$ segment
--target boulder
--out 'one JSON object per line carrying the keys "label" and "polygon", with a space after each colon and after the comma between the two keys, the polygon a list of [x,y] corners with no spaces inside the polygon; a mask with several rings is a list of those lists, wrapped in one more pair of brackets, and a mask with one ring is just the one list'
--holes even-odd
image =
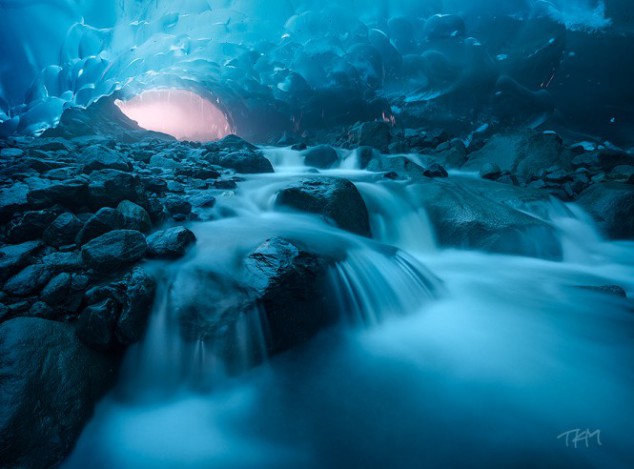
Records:
{"label": "boulder", "polygon": [[42,319],[21,317],[9,320],[0,325],[0,459],[4,468],[32,468],[55,467],[67,456],[84,426],[91,416],[98,400],[109,388],[115,379],[116,365],[111,359],[89,349],[78,340],[71,325]]}
{"label": "boulder", "polygon": [[124,215],[119,211],[109,207],[104,207],[98,211],[87,220],[78,234],[75,242],[80,246],[99,236],[114,230],[118,230],[124,227]]}
{"label": "boulder", "polygon": [[50,279],[54,272],[50,267],[44,264],[33,264],[26,267],[7,281],[2,289],[7,293],[16,296],[28,296],[37,293]]}
{"label": "boulder", "polygon": [[0,248],[0,280],[4,280],[20,270],[33,260],[33,256],[42,248],[43,244],[41,241],[29,241],[16,245],[8,245]]}
{"label": "boulder", "polygon": [[528,189],[476,179],[451,179],[426,180],[413,187],[422,206],[428,214],[438,244],[447,247],[474,249],[497,253],[521,255],[556,260],[560,260],[562,255],[561,247],[556,229],[542,219],[547,216],[545,207],[535,216],[528,214],[548,205],[548,195]]}
{"label": "boulder", "polygon": [[339,157],[336,150],[329,145],[319,145],[304,151],[305,165],[321,169],[328,169],[334,167],[339,160]]}
{"label": "boulder", "polygon": [[191,203],[186,200],[185,198],[176,196],[169,196],[165,201],[165,207],[170,214],[175,215],[187,215],[191,213],[192,207]]}
{"label": "boulder", "polygon": [[274,171],[270,161],[259,152],[247,150],[241,150],[228,153],[207,153],[205,158],[209,163],[220,166],[225,168],[232,169],[238,173],[248,174],[261,173],[273,173]]}
{"label": "boulder", "polygon": [[96,171],[90,174],[90,180],[88,186],[88,205],[96,210],[105,207],[114,207],[123,200],[128,200],[135,202],[139,200],[143,193],[143,186],[138,177],[129,173],[116,170],[107,169],[107,170]]}
{"label": "boulder", "polygon": [[392,172],[413,177],[425,177],[425,169],[404,156],[392,156],[380,155],[369,162],[367,169],[374,172]]}
{"label": "boulder", "polygon": [[123,228],[130,230],[140,231],[146,233],[150,231],[152,227],[152,223],[148,212],[140,206],[128,200],[124,200],[118,204],[117,211],[121,213],[123,217]]}
{"label": "boulder", "polygon": [[63,212],[63,208],[59,206],[55,206],[44,210],[34,211],[28,211],[14,216],[8,226],[7,234],[8,238],[11,242],[21,242],[35,240],[41,238],[46,228]]}
{"label": "boulder", "polygon": [[159,258],[178,258],[183,256],[192,244],[196,243],[196,238],[193,232],[184,227],[176,227],[154,233],[147,238],[148,248],[147,253],[148,257]]}
{"label": "boulder", "polygon": [[83,246],[81,252],[82,261],[86,267],[100,273],[113,272],[133,264],[143,258],[147,249],[146,239],[141,232],[130,230],[115,230],[100,236],[92,240]]}
{"label": "boulder", "polygon": [[[264,242],[245,257],[237,279],[211,270],[207,265],[192,265],[180,271],[171,290],[172,300],[179,317],[182,332],[187,340],[206,340],[215,345],[222,344],[222,351],[228,359],[239,359],[240,345],[235,339],[236,330],[242,330],[243,340],[256,340],[256,346],[251,351],[256,354],[261,334],[261,319],[265,321],[267,332],[265,346],[269,354],[280,353],[307,340],[336,321],[338,316],[325,286],[329,266],[335,261],[326,257],[309,252],[295,242],[276,237]],[[244,321],[255,326],[245,327]],[[257,318],[262,313],[266,318]]]}
{"label": "boulder", "polygon": [[85,196],[88,183],[83,177],[62,181],[55,181],[41,180],[37,186],[30,190],[27,197],[30,204],[35,208],[44,208],[59,204],[69,209],[75,210],[81,208],[85,203]]}
{"label": "boulder", "polygon": [[83,227],[83,222],[75,215],[69,212],[65,212],[60,215],[47,227],[43,233],[43,240],[48,244],[54,247],[59,247],[73,244],[78,234]]}
{"label": "boulder", "polygon": [[28,199],[29,187],[28,185],[20,182],[16,182],[0,189],[0,221],[4,221],[6,219],[10,219],[15,212],[23,210],[27,207],[29,203]]}
{"label": "boulder", "polygon": [[149,275],[141,267],[135,267],[132,271],[116,281],[95,287],[86,292],[85,299],[88,305],[80,314],[77,326],[77,333],[83,342],[98,350],[104,350],[124,347],[139,341],[144,333],[148,322],[154,300],[156,285],[154,278]]}
{"label": "boulder", "polygon": [[591,185],[579,196],[576,202],[592,215],[601,231],[611,239],[634,239],[634,185],[614,182],[608,182]]}
{"label": "boulder", "polygon": [[78,162],[84,166],[84,171],[88,173],[97,170],[109,169],[125,171],[131,170],[131,166],[127,158],[115,151],[105,146],[96,144],[85,148],[78,157]]}
{"label": "boulder", "polygon": [[388,150],[389,145],[391,141],[391,131],[389,125],[384,122],[372,121],[359,124],[351,129],[349,137],[351,143],[355,145],[372,147],[384,152]]}
{"label": "boulder", "polygon": [[353,183],[347,180],[333,177],[312,177],[302,179],[287,186],[279,192],[275,204],[278,208],[285,207],[321,215],[327,222],[332,223],[343,229],[362,236],[371,236],[368,211],[362,197]]}

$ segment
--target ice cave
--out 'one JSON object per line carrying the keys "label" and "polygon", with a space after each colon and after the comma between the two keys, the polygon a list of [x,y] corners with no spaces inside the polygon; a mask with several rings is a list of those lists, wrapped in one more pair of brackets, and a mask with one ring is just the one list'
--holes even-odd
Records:
{"label": "ice cave", "polygon": [[112,469],[514,467],[634,467],[634,369],[634,33],[634,2],[628,0],[179,0],[0,0],[0,468]]}

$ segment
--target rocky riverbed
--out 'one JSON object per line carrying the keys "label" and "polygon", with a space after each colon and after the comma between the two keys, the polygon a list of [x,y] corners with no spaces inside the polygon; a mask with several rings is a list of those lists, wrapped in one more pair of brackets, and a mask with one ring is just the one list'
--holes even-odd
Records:
{"label": "rocky riverbed", "polygon": [[[142,132],[128,139],[99,136],[20,138],[0,141],[0,257],[2,289],[0,296],[0,454],[5,467],[43,467],[58,464],[68,455],[99,399],[115,385],[120,364],[128,347],[144,338],[164,267],[188,258],[197,245],[196,227],[203,223],[239,219],[245,209],[231,201],[259,191],[274,214],[302,213],[341,234],[337,250],[272,232],[250,240],[231,276],[198,267],[181,272],[174,281],[175,289],[189,293],[173,299],[184,339],[222,345],[219,355],[238,373],[235,331],[250,311],[262,311],[268,327],[260,351],[250,351],[249,367],[300,344],[341,320],[329,284],[334,269],[350,256],[350,239],[373,239],[394,251],[381,255],[398,258],[402,232],[393,234],[376,220],[389,216],[389,199],[407,190],[406,202],[418,206],[423,227],[412,238],[432,237],[438,247],[531,257],[556,262],[564,260],[566,248],[554,220],[569,202],[591,216],[600,233],[608,239],[634,240],[634,153],[606,142],[570,140],[550,131],[475,132],[466,138],[420,129],[400,129],[383,122],[366,122],[320,135],[256,146],[234,135],[212,143],[178,142],[159,135]],[[435,297],[443,290],[434,275],[403,276],[401,283]],[[617,298],[632,295],[628,285],[579,285]],[[350,311],[360,300],[350,297],[343,309]],[[256,184],[271,179],[264,189]]]}

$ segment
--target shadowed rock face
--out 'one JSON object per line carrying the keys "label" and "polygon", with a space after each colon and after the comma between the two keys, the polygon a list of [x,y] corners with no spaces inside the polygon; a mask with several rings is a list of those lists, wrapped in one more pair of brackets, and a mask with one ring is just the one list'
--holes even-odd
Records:
{"label": "shadowed rock face", "polygon": [[92,414],[97,401],[113,382],[115,374],[115,363],[111,358],[91,350],[79,341],[72,325],[40,319],[22,317],[7,321],[0,326],[0,381],[2,388],[0,395],[0,459],[4,468],[51,467],[61,462],[71,448],[86,422]]}
{"label": "shadowed rock face", "polygon": [[615,239],[630,239],[634,238],[634,186],[630,184],[613,183],[595,184],[582,193],[577,202],[593,216],[601,230],[609,237]]}
{"label": "shadowed rock face", "polygon": [[298,210],[321,215],[325,220],[353,233],[370,237],[370,229],[368,212],[364,202],[354,184],[347,180],[329,177],[315,177],[303,179],[290,185],[280,191],[276,201],[276,207],[286,207]]}

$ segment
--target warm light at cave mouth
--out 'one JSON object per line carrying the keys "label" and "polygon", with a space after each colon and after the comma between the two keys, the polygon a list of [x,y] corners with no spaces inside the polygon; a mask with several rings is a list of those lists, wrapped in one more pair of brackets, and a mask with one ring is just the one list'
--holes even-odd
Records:
{"label": "warm light at cave mouth", "polygon": [[116,100],[115,103],[127,117],[137,122],[139,126],[147,130],[156,131],[171,135],[179,140],[200,141],[211,141],[220,139],[231,133],[231,127],[225,114],[210,101],[192,92],[185,90],[152,90],[146,91],[127,101]]}

